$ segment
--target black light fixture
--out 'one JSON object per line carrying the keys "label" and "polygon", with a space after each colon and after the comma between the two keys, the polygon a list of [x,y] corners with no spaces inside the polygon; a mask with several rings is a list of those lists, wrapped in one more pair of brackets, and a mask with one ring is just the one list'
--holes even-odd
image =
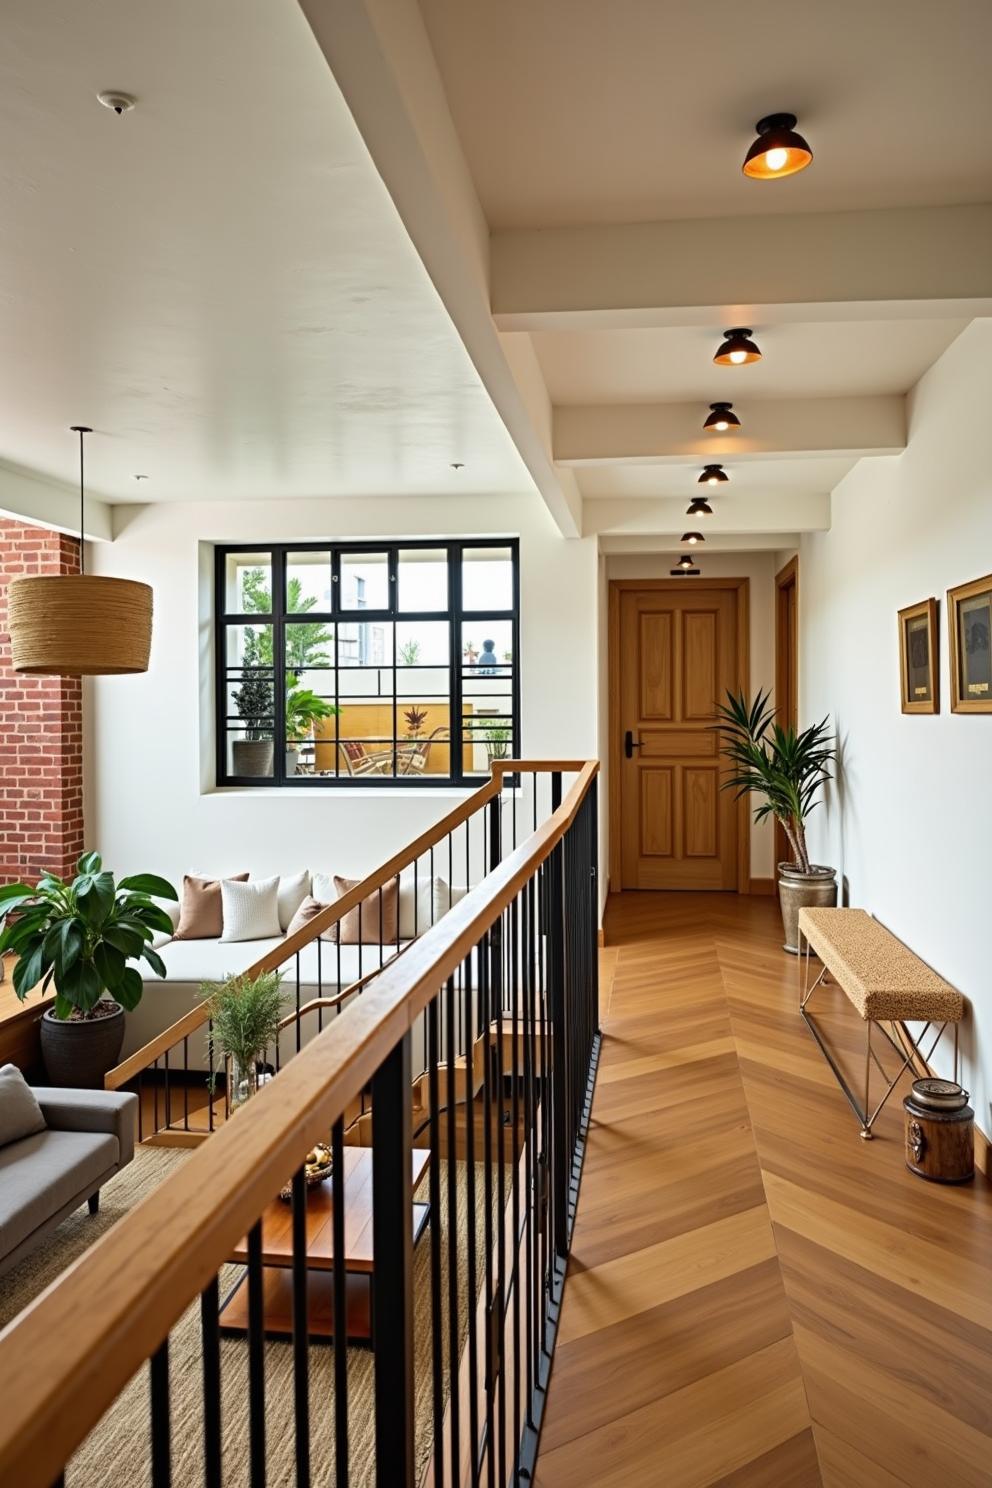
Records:
{"label": "black light fixture", "polygon": [[729,477],[721,464],[707,464],[698,478],[698,484],[713,486],[729,482]]}
{"label": "black light fixture", "polygon": [[686,514],[691,517],[698,516],[709,516],[713,514],[713,510],[706,498],[701,496],[692,498]]}
{"label": "black light fixture", "polygon": [[761,118],[756,125],[757,137],[749,148],[742,167],[743,173],[751,179],[772,180],[802,171],[812,163],[813,156],[809,143],[796,131],[797,117],[790,113],[778,113]]}
{"label": "black light fixture", "polygon": [[728,366],[735,366],[755,363],[761,359],[762,354],[756,343],[751,339],[752,333],[751,328],[732,328],[724,331],[724,339],[713,358],[715,365]]}
{"label": "black light fixture", "polygon": [[711,411],[704,423],[703,427],[704,431],[722,433],[741,427],[741,421],[733,411],[733,405],[729,402],[714,402],[709,405]]}
{"label": "black light fixture", "polygon": [[683,533],[681,540],[683,544],[693,545],[706,541],[702,533],[692,531]]}
{"label": "black light fixture", "polygon": [[685,554],[679,558],[677,566],[670,570],[671,576],[699,576],[700,570],[695,566],[693,558],[689,555]]}

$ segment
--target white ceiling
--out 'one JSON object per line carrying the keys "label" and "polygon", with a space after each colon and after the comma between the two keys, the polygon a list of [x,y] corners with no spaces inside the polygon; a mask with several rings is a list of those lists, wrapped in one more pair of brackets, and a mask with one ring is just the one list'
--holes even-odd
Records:
{"label": "white ceiling", "polygon": [[621,463],[586,467],[578,473],[583,494],[592,497],[647,497],[684,496],[687,501],[698,494],[722,506],[755,492],[792,493],[799,491],[829,493],[850,470],[855,460],[843,457],[735,461],[725,455],[721,460],[729,481],[714,488],[700,486],[697,481],[703,467],[703,461],[681,465]]}
{"label": "white ceiling", "polygon": [[[299,7],[264,0],[5,0],[0,58],[0,343],[0,460],[48,477],[74,480],[77,448],[68,424],[93,424],[87,467],[93,491],[118,500],[527,491],[533,486],[390,200]],[[94,97],[107,87],[128,90],[140,98],[137,110],[119,120]]]}
{"label": "white ceiling", "polygon": [[[486,216],[493,229],[986,201],[992,194],[992,92],[987,81],[992,48],[992,7],[987,0],[767,0],[744,6],[737,0],[608,0],[507,0],[489,5],[458,0],[419,0],[456,124]],[[743,179],[739,168],[760,115],[785,110],[795,112],[814,152],[816,167],[784,183],[757,184]]]}
{"label": "white ceiling", "polygon": [[963,319],[878,322],[754,325],[754,337],[763,354],[762,362],[738,368],[716,367],[712,361],[724,327],[702,326],[592,331],[535,332],[532,339],[553,401],[557,404],[633,403],[699,400],[702,416],[711,400],[725,399],[740,403],[759,398],[864,396],[907,392],[965,326]]}

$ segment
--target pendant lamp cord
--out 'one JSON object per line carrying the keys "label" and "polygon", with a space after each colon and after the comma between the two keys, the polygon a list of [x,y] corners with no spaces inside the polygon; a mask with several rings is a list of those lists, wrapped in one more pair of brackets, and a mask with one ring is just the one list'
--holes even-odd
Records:
{"label": "pendant lamp cord", "polygon": [[79,522],[80,526],[80,575],[85,575],[85,506],[84,483],[84,436],[93,431],[87,426],[71,426],[72,432],[77,432],[79,436],[79,474],[80,508]]}

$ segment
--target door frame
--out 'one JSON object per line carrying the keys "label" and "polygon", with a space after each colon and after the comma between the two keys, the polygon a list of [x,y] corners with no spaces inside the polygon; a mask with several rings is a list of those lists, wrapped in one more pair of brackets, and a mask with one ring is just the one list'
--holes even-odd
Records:
{"label": "door frame", "polygon": [[[776,718],[781,725],[798,727],[798,686],[799,664],[798,624],[799,588],[799,559],[796,553],[775,576],[775,688]],[[794,673],[790,684],[786,674],[789,660],[786,635],[789,609],[788,592],[792,589],[796,621],[796,631],[794,653],[791,659]],[[777,820],[774,829],[774,877],[778,876],[778,863],[788,859],[790,851],[785,833]],[[780,701],[788,693],[793,703],[792,716],[784,718]]]}
{"label": "door frame", "polygon": [[[738,670],[745,692],[750,690],[750,581],[748,577],[731,578],[719,577],[694,581],[679,578],[659,579],[609,579],[608,584],[608,733],[609,892],[619,892],[621,883],[620,702],[619,672],[620,658],[620,595],[626,591],[676,592],[685,590],[690,583],[701,589],[736,590],[737,652]],[[737,893],[751,893],[750,852],[751,813],[745,796],[738,803]]]}

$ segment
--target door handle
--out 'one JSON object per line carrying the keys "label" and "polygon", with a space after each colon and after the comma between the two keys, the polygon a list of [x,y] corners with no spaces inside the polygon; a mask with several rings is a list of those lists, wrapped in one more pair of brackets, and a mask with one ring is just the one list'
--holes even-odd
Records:
{"label": "door handle", "polygon": [[641,747],[639,741],[634,741],[632,730],[626,730],[624,738],[624,752],[627,759],[632,758],[634,749]]}

